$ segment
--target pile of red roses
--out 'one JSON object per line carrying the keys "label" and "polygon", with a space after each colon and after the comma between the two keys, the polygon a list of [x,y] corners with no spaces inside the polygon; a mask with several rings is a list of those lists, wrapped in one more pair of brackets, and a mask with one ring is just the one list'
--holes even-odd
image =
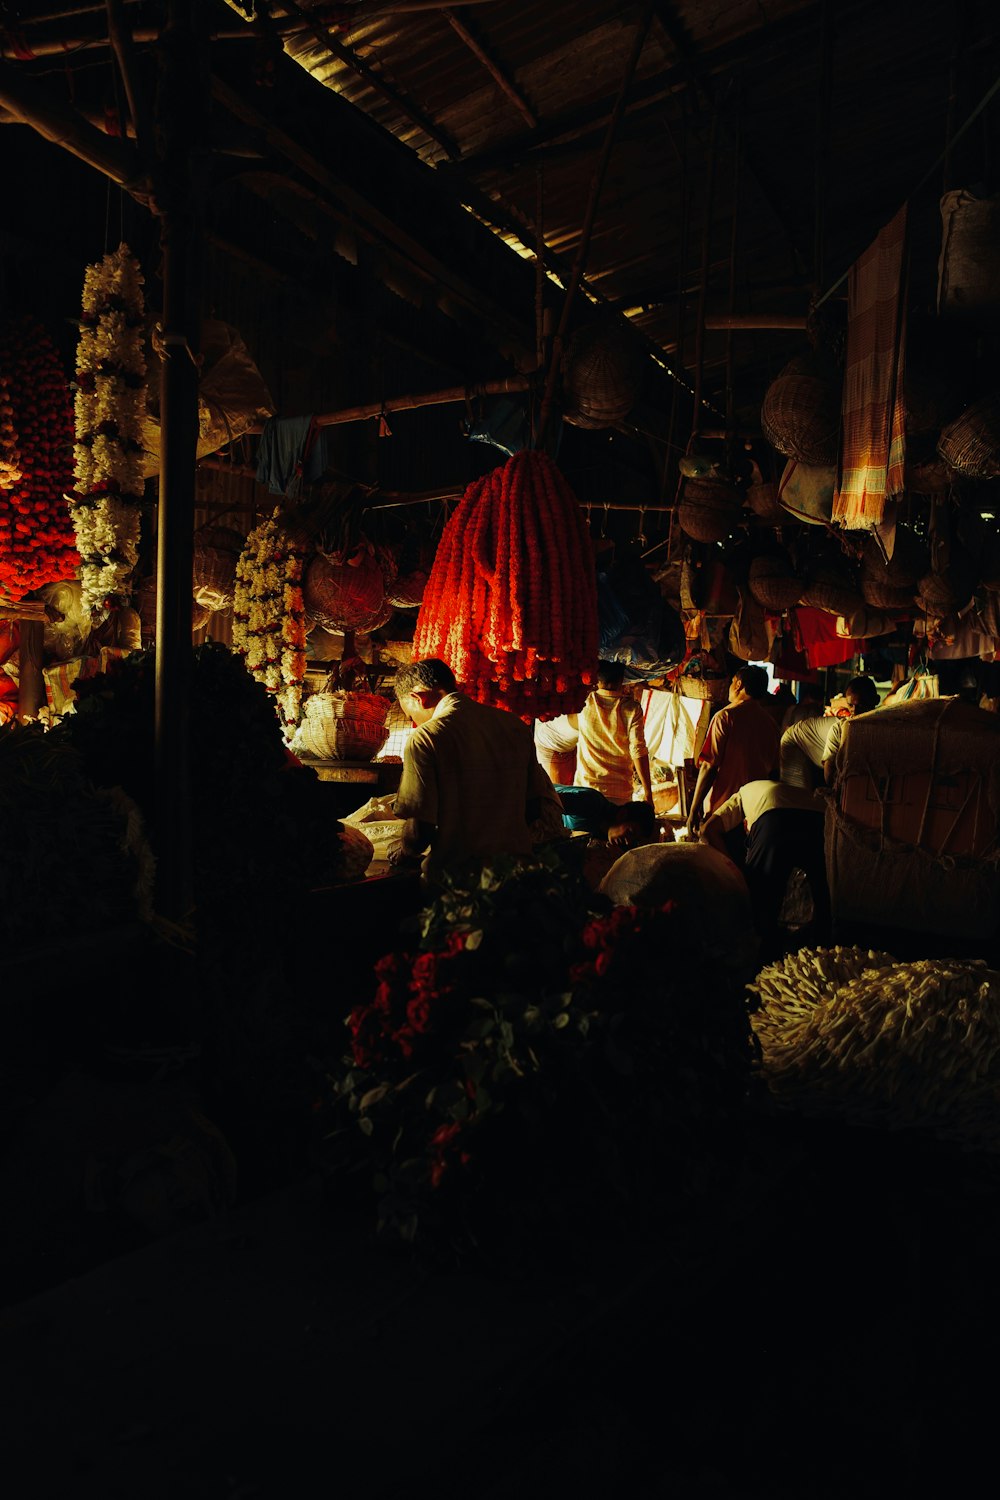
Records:
{"label": "pile of red roses", "polygon": [[80,561],[65,495],[72,483],[74,430],[73,411],[68,387],[55,346],[35,319],[25,316],[0,331],[0,366],[6,378],[5,426],[13,430],[7,434],[7,453],[17,453],[17,464],[0,474],[0,591],[15,602],[45,584],[75,577]]}
{"label": "pile of red roses", "polygon": [[364,1069],[399,1057],[410,1059],[436,1036],[440,1037],[454,1016],[453,1001],[468,970],[467,935],[461,932],[449,933],[441,950],[417,954],[389,953],[375,963],[375,976],[378,982],[373,1001],[353,1007],[348,1020],[353,1062]]}
{"label": "pile of red roses", "polygon": [[350,1010],[348,1054],[331,1067],[324,1161],[340,1181],[365,1179],[376,1190],[379,1229],[430,1246],[479,1245],[516,1234],[527,1250],[538,1235],[585,1232],[598,1219],[615,1226],[669,1213],[728,1172],[754,1052],[743,991],[690,939],[679,908],[612,908],[585,887],[578,874],[553,854],[525,867],[482,872],[478,884],[454,884],[420,915],[421,951],[388,953],[376,964],[374,995]]}

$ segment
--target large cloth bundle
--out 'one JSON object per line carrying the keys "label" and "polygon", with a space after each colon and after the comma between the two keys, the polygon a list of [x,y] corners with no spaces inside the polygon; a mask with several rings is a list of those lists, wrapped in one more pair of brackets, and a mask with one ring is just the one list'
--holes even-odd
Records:
{"label": "large cloth bundle", "polygon": [[1000,719],[953,697],[891,704],[848,723],[837,755],[835,795],[828,804],[826,830],[827,868],[834,922],[853,922],[982,939],[993,937],[1000,924]]}
{"label": "large cloth bundle", "polygon": [[660,908],[668,901],[676,903],[682,912],[684,933],[695,947],[730,968],[741,969],[754,962],[758,947],[746,883],[735,863],[718,851],[700,843],[651,844],[628,851],[615,862],[599,886],[614,904]]}

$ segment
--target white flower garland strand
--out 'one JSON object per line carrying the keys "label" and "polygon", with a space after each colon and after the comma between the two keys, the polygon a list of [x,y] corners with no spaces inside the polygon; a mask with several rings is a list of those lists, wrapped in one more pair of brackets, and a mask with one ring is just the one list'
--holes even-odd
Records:
{"label": "white flower garland strand", "polygon": [[143,279],[138,263],[125,243],[85,271],[80,334],[76,364],[75,425],[76,431],[74,489],[68,500],[82,562],[80,573],[84,602],[96,613],[129,599],[131,575],[137,561],[144,477],[142,470],[142,435],[146,404]]}
{"label": "white flower garland strand", "polygon": [[305,609],[301,584],[305,554],[281,525],[281,507],[250,533],[237,565],[232,627],[233,649],[243,658],[248,670],[274,695],[286,742],[292,737],[301,715],[302,688],[306,667]]}

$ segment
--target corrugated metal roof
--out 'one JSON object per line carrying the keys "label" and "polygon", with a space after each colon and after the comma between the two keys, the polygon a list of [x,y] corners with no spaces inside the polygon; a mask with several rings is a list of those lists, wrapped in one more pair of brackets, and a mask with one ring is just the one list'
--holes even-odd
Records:
{"label": "corrugated metal roof", "polygon": [[[991,7],[942,4],[819,4],[804,0],[677,0],[651,6],[652,19],[608,164],[586,253],[585,279],[592,291],[629,314],[637,328],[675,357],[681,326],[686,364],[692,365],[703,257],[709,266],[706,311],[805,315],[811,293],[829,289],[927,172],[996,72],[999,36]],[[371,4],[339,6],[334,50],[302,29],[285,42],[295,59],[457,184],[468,183],[521,217],[528,247],[540,205],[545,244],[567,272],[581,246],[581,231],[607,123],[645,6],[595,1],[540,4],[495,0],[456,8],[373,12]],[[737,364],[754,365],[764,349],[789,348],[796,336],[709,333],[703,337],[705,369],[719,369],[737,339]],[[918,276],[933,280],[935,204],[942,177],[928,187],[932,212],[914,216],[924,235]],[[463,40],[450,16],[471,33],[525,107],[513,100]],[[317,17],[330,7],[298,6]]]}

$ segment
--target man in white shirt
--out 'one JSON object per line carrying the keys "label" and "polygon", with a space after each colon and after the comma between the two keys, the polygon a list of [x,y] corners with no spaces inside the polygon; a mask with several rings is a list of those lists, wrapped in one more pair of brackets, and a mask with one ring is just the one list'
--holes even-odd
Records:
{"label": "man in white shirt", "polygon": [[771,779],[749,781],[708,817],[700,829],[700,841],[728,853],[725,834],[742,823],[748,832],[744,873],[750,893],[755,923],[761,942],[761,957],[766,961],[777,956],[781,949],[779,918],[788,881],[793,869],[802,869],[808,880],[813,902],[818,943],[829,941],[830,902],[826,876],[824,842],[824,801],[820,793]]}
{"label": "man in white shirt", "polygon": [[392,864],[416,863],[427,850],[422,865],[424,880],[433,883],[445,868],[502,855],[529,856],[533,848],[532,824],[539,818],[545,798],[559,806],[553,786],[538,763],[531,730],[514,714],[476,702],[459,692],[450,667],[436,658],[400,667],[393,681],[397,700],[416,726],[404,748],[402,773],[395,801],[396,814],[407,820],[400,846],[387,856]]}
{"label": "man in white shirt", "polygon": [[860,675],[850,679],[845,689],[845,706],[839,714],[806,718],[786,729],[780,741],[780,778],[786,784],[809,790],[831,781],[835,757],[841,741],[844,722],[855,715],[873,710],[879,703],[878,689],[871,678]]}
{"label": "man in white shirt", "polygon": [[577,717],[578,735],[574,784],[594,788],[618,806],[633,799],[633,780],[639,780],[643,800],[652,803],[651,778],[641,705],[623,686],[624,664],[602,660],[598,667],[598,684]]}

